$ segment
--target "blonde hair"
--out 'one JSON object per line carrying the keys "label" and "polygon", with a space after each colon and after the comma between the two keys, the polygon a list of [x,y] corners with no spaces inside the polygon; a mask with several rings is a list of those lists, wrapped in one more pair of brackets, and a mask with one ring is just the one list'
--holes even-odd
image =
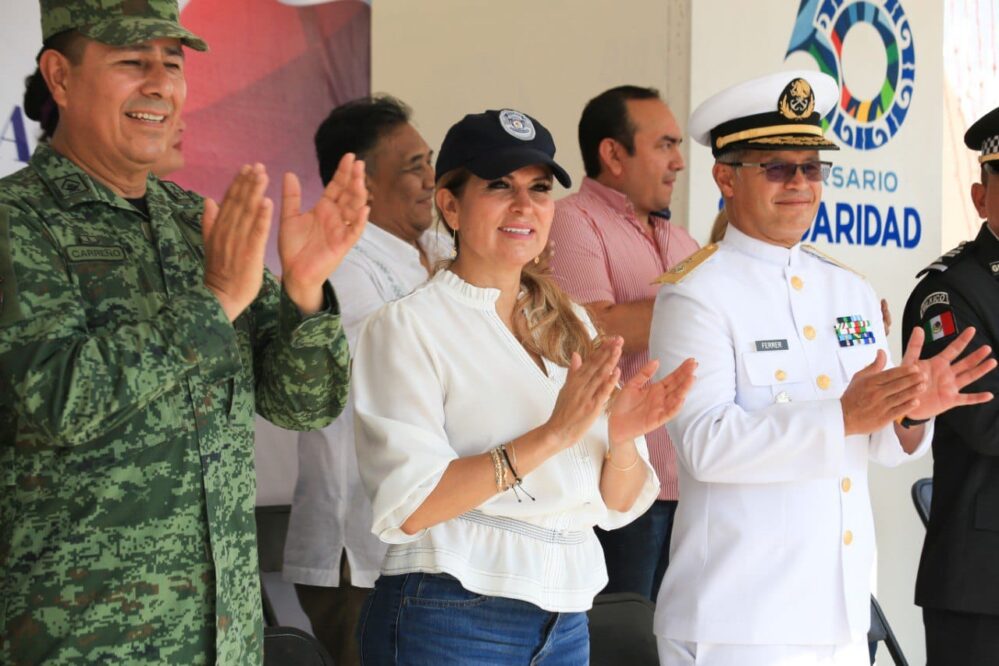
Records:
{"label": "blonde hair", "polygon": [[[538,263],[528,263],[522,268],[520,281],[522,290],[515,304],[515,311],[524,312],[527,326],[527,333],[521,341],[527,350],[537,354],[563,367],[569,366],[574,351],[584,359],[596,348],[600,337],[593,338],[577,312],[577,307],[551,276],[549,258],[551,253],[547,247],[539,257]],[[472,173],[463,167],[446,173],[438,179],[437,189],[447,189],[459,200]],[[456,253],[460,251],[460,235],[456,233],[453,238]],[[436,270],[447,269],[454,260],[442,262]],[[447,226],[442,214],[438,210],[438,222]]]}
{"label": "blonde hair", "polygon": [[728,220],[726,210],[723,206],[719,211],[713,223],[709,237],[709,244],[716,243],[724,238],[726,230],[728,226]]}

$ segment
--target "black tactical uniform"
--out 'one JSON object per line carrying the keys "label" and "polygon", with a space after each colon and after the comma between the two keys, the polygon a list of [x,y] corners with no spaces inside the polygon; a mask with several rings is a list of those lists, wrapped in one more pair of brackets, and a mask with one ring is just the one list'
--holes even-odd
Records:
{"label": "black tactical uniform", "polygon": [[[917,576],[915,602],[924,608],[928,666],[960,664],[999,664],[999,399],[981,404],[956,408],[937,416],[933,445],[934,467],[932,509]],[[973,325],[977,333],[966,349],[973,350],[984,344],[999,350],[999,240],[986,222],[975,239],[946,254],[919,274],[925,275],[908,300],[903,317],[903,337],[906,344],[915,326],[922,326],[927,335],[922,357],[934,356],[966,328]],[[980,152],[988,188],[999,188],[999,109],[994,110],[973,126],[965,137],[966,145]],[[964,392],[989,391],[999,397],[999,371],[992,372],[965,388]],[[999,229],[999,220],[992,220],[993,228]]]}

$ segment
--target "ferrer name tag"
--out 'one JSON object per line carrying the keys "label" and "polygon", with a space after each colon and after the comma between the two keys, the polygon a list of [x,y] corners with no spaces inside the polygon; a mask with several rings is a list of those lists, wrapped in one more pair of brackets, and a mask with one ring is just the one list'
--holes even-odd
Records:
{"label": "ferrer name tag", "polygon": [[772,340],[759,340],[755,342],[756,351],[760,352],[765,351],[769,351],[788,350],[789,348],[788,343],[786,339],[774,339]]}
{"label": "ferrer name tag", "polygon": [[84,245],[75,245],[66,247],[68,259],[72,262],[92,262],[97,261],[120,262],[126,259],[124,248],[118,246]]}

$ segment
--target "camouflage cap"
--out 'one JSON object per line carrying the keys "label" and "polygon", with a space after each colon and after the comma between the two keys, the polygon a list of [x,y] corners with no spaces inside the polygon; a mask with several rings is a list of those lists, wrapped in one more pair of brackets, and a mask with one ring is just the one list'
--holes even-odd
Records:
{"label": "camouflage cap", "polygon": [[177,38],[186,46],[199,51],[208,51],[206,42],[180,25],[177,0],[39,0],[41,12],[41,24],[44,43],[61,32],[74,29],[89,38],[113,46],[125,46],[160,38]]}

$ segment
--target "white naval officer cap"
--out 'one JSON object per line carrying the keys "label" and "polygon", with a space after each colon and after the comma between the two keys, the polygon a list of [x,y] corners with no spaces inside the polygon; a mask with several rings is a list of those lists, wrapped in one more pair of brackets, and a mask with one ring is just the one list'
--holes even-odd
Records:
{"label": "white naval officer cap", "polygon": [[714,95],[703,102],[692,113],[688,126],[691,137],[700,144],[710,147],[715,157],[732,150],[744,149],[763,150],[807,150],[826,149],[839,150],[838,146],[824,137],[821,121],[837,101],[839,91],[837,82],[830,75],[811,70],[797,70],[775,73],[735,85]]}

